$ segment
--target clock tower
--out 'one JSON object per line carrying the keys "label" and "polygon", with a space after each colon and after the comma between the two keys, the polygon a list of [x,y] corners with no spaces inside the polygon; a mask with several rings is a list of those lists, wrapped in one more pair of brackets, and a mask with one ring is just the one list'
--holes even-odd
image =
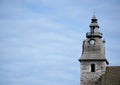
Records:
{"label": "clock tower", "polygon": [[105,48],[104,46],[105,42],[106,41],[102,40],[102,33],[99,32],[99,25],[97,24],[97,20],[95,16],[94,14],[91,20],[90,28],[90,32],[87,32],[86,35],[86,40],[83,41],[82,54],[80,59],[79,59],[81,66],[81,72],[80,85],[99,85],[99,82],[98,81],[102,75],[103,74],[105,73],[106,69],[106,65],[108,65],[109,64],[106,58],[105,57]]}

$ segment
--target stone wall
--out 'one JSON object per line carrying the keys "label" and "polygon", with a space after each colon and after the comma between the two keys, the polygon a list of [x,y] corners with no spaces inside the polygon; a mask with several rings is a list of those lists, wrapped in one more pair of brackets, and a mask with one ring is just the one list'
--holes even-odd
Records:
{"label": "stone wall", "polygon": [[[97,82],[101,76],[101,75],[105,73],[106,69],[106,62],[104,61],[82,61],[81,64],[81,81],[80,79],[81,83],[80,85],[98,85]],[[95,64],[95,72],[91,72],[91,64]]]}

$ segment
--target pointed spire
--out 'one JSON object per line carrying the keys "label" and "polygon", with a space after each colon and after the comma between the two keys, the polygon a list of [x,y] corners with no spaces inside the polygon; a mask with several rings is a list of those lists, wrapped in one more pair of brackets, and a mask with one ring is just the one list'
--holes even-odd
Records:
{"label": "pointed spire", "polygon": [[97,16],[93,15],[92,19],[96,19],[96,17]]}
{"label": "pointed spire", "polygon": [[96,19],[95,13],[95,9],[94,8],[93,15],[92,19]]}
{"label": "pointed spire", "polygon": [[98,37],[102,38],[102,33],[99,32],[99,26],[97,22],[97,19],[95,15],[95,11],[94,10],[93,16],[91,20],[91,24],[89,25],[90,29],[90,31],[91,32],[87,33],[86,37],[88,38],[93,37]]}
{"label": "pointed spire", "polygon": [[94,14],[91,20],[90,28],[95,28],[95,27],[99,28],[99,24],[98,26],[97,21],[95,14]]}

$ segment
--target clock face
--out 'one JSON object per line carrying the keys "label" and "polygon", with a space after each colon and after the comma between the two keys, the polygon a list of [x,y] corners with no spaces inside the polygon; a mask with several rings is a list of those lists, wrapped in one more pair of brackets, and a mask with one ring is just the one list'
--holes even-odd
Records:
{"label": "clock face", "polygon": [[94,45],[95,43],[95,39],[94,41],[93,39],[89,41],[90,45]]}

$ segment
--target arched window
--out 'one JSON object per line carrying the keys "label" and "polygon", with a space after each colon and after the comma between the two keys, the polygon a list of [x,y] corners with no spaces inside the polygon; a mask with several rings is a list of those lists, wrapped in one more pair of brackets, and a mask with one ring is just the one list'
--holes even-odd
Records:
{"label": "arched window", "polygon": [[91,64],[91,72],[95,72],[95,64]]}

